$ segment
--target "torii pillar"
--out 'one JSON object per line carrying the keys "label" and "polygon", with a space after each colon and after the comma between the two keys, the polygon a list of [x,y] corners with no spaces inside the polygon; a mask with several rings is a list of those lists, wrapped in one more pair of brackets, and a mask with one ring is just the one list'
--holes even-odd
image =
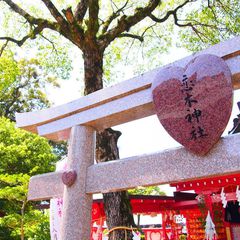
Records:
{"label": "torii pillar", "polygon": [[89,166],[94,164],[95,137],[95,133],[93,129],[89,127],[83,126],[74,126],[71,130],[68,152],[68,156],[67,169],[76,172],[77,177],[73,185],[69,186],[65,185],[64,187],[63,202],[63,218],[61,236],[61,240],[65,240],[69,239],[74,240],[89,240],[91,231],[92,205],[92,194],[86,194],[86,177],[87,169]]}

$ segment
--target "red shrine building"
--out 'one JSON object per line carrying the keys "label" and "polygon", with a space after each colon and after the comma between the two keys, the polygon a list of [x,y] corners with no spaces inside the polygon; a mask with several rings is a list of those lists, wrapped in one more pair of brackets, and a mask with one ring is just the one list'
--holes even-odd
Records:
{"label": "red shrine building", "polygon": [[[217,240],[240,240],[240,210],[239,206],[240,194],[238,196],[238,185],[240,185],[240,174],[229,175],[196,180],[185,182],[180,182],[170,185],[177,188],[173,197],[163,196],[146,196],[130,195],[133,213],[137,216],[137,223],[142,230],[146,240],[195,240],[205,240],[205,234],[206,218],[209,210],[213,222],[215,226],[216,235],[213,238]],[[104,224],[105,218],[102,200],[94,200],[92,215],[93,216],[92,239],[97,240],[104,239]],[[151,216],[159,216],[159,223],[151,224],[144,224],[140,221],[141,217],[146,215]]]}

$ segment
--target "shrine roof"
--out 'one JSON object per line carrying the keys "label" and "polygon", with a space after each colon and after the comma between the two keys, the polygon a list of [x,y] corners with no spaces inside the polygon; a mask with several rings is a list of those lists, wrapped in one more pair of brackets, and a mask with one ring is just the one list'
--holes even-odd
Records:
{"label": "shrine roof", "polygon": [[220,175],[215,177],[211,177],[205,178],[189,181],[184,181],[170,184],[171,187],[176,187],[177,192],[178,191],[184,191],[193,190],[197,192],[205,192],[207,191],[212,192],[216,192],[220,191],[220,189],[224,187],[225,189],[229,187],[234,186],[240,185],[240,173],[235,173],[237,174],[225,175]]}

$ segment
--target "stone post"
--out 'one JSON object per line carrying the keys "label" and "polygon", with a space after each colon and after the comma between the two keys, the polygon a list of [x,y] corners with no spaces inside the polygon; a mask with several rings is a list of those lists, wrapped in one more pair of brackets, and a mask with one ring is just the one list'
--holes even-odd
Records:
{"label": "stone post", "polygon": [[63,204],[63,213],[62,232],[61,236],[62,240],[89,240],[91,231],[92,203],[92,194],[85,194],[86,186],[86,177],[87,169],[90,165],[94,164],[95,140],[95,133],[93,129],[89,127],[83,126],[76,126],[72,127],[71,134],[69,142],[68,157],[68,162],[67,169],[77,172],[77,177],[73,185],[64,187]]}

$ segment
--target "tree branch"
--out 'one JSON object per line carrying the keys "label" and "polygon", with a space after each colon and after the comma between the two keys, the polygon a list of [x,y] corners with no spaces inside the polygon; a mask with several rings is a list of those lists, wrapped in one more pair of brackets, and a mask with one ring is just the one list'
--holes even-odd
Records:
{"label": "tree branch", "polygon": [[141,35],[143,37],[144,37],[146,32],[150,29],[154,29],[152,28],[158,23],[155,23],[151,25],[146,28]]}
{"label": "tree branch", "polygon": [[127,33],[123,33],[121,34],[117,37],[123,38],[121,37],[126,37],[136,39],[140,41],[141,42],[145,41],[144,40],[143,36],[136,35],[134,34]]}
{"label": "tree branch", "polygon": [[66,25],[66,21],[61,14],[57,9],[54,4],[53,4],[51,0],[41,0],[45,5],[47,7],[51,14],[56,20],[59,24],[63,24],[64,22]]}
{"label": "tree branch", "polygon": [[191,27],[192,29],[203,43],[204,41],[202,37],[202,36],[209,40],[210,42],[214,43],[214,41],[203,33],[195,27],[200,25],[204,27],[205,25],[205,27],[209,27],[211,26],[211,28],[214,26],[203,24],[198,23],[195,25],[194,26],[193,22],[182,23],[178,23],[183,20],[179,20],[177,16],[177,12],[176,11],[173,15],[174,19],[174,23],[179,27]]}
{"label": "tree branch", "polygon": [[[168,11],[166,15],[162,18],[158,18],[152,14],[149,15],[150,18],[154,21],[158,23],[161,23],[165,21],[172,15],[173,15],[175,25],[176,25],[179,27],[191,27],[192,29],[198,36],[201,41],[204,42],[202,38],[203,35],[206,39],[208,37],[206,36],[195,27],[196,25],[206,27],[214,27],[214,26],[198,22],[195,20],[191,21],[191,22],[188,20],[179,20],[177,16],[177,14],[178,10],[179,10],[189,3],[195,1],[193,0],[186,0],[186,1],[177,7],[173,10]],[[193,22],[197,23],[194,26]],[[181,22],[187,22],[185,23],[179,23]]]}
{"label": "tree branch", "polygon": [[62,10],[62,11],[64,14],[67,20],[71,25],[75,20],[71,7],[67,8],[66,10]]}
{"label": "tree branch", "polygon": [[75,10],[74,16],[77,22],[81,25],[83,20],[88,8],[88,0],[81,0],[77,5],[76,9]]}
{"label": "tree branch", "polygon": [[21,39],[22,40],[17,40],[13,38],[9,37],[0,37],[0,40],[5,40],[9,42],[12,42],[16,44],[20,47],[24,44],[27,39],[35,39],[38,34],[41,33],[44,28],[44,26],[41,26],[39,25],[29,32],[29,34],[28,34]]}
{"label": "tree branch", "polygon": [[[70,24],[74,21],[75,23],[76,21],[73,16],[71,9],[69,8],[65,11],[67,20],[61,15],[57,9],[52,3],[51,0],[41,0],[47,7],[52,15],[56,20],[56,22],[52,22],[48,20],[40,18],[36,18],[31,15],[16,4],[11,0],[0,0],[5,2],[9,6],[11,10],[17,13],[21,16],[24,17],[33,29],[25,36],[19,40],[9,37],[1,37],[0,40],[7,40],[13,42],[19,46],[22,46],[27,39],[31,39],[35,38],[37,34],[41,33],[43,29],[48,28],[57,32],[64,36],[74,44],[82,49],[84,40],[84,32],[80,25],[76,24]],[[68,19],[70,23],[67,22]]]}
{"label": "tree branch", "polygon": [[[62,10],[66,18],[69,23],[69,27],[65,28],[65,29],[64,33],[62,33],[66,38],[73,42],[73,43],[81,48],[82,48],[85,36],[84,35],[84,31],[81,25],[76,20],[72,11],[72,8],[70,7],[65,10]],[[72,37],[71,39],[71,34],[68,34],[71,32],[72,33]]]}
{"label": "tree branch", "polygon": [[[20,96],[20,89],[25,87],[27,86],[29,81],[27,79],[26,83],[20,85],[13,89],[15,90],[11,93],[12,100],[11,97],[9,100],[5,101],[4,102],[5,109],[4,112],[5,112],[4,115],[5,117],[9,117],[9,115],[11,111],[11,109],[15,103],[16,103]],[[14,119],[10,119],[14,121],[16,120]]]}
{"label": "tree branch", "polygon": [[102,32],[103,35],[108,29],[113,20],[117,18],[119,16],[121,11],[123,11],[123,10],[127,5],[129,1],[130,0],[127,0],[121,8],[120,8],[115,12],[113,12],[105,22],[103,25]]}
{"label": "tree branch", "polygon": [[1,57],[4,51],[8,44],[9,40],[6,40],[6,41],[2,46],[0,50],[0,57]]}
{"label": "tree branch", "polygon": [[179,27],[191,27],[192,29],[202,42],[204,42],[203,38],[201,37],[203,37],[209,41],[213,43],[215,42],[205,34],[196,28],[196,27],[192,22],[184,23],[179,23],[180,20],[178,19],[176,14],[174,14],[174,21],[175,25],[177,25]]}
{"label": "tree branch", "polygon": [[0,37],[0,40],[5,40],[9,42],[12,42],[18,45],[19,47],[23,45],[23,43],[29,38],[28,34],[27,36],[24,36],[21,40],[17,40],[13,38],[9,37]]}
{"label": "tree branch", "polygon": [[17,13],[24,18],[25,18],[30,25],[44,25],[45,27],[56,31],[57,27],[57,23],[56,22],[52,22],[41,18],[36,18],[31,15],[24,10],[19,6],[12,1],[10,0],[0,0],[0,1],[4,1],[11,9],[13,11]]}
{"label": "tree branch", "polygon": [[123,15],[118,22],[117,26],[113,28],[104,34],[102,34],[99,38],[100,43],[102,48],[106,48],[112,41],[124,32],[129,31],[130,28],[151,14],[154,9],[158,6],[161,1],[159,0],[149,0],[149,1],[146,7],[140,8],[136,8],[135,10],[135,14],[134,14],[130,16]]}
{"label": "tree branch", "polygon": [[89,13],[88,26],[87,33],[91,38],[95,38],[97,33],[99,29],[99,23],[98,19],[99,9],[99,0],[90,0],[88,1],[89,9]]}
{"label": "tree branch", "polygon": [[168,11],[164,17],[162,18],[158,18],[152,14],[149,15],[149,16],[152,20],[156,22],[161,23],[165,21],[172,15],[176,15],[178,10],[182,8],[187,4],[190,2],[192,2],[192,0],[188,0],[186,1],[182,4],[177,7],[173,10]]}
{"label": "tree branch", "polygon": [[13,11],[17,13],[23,17],[29,22],[33,24],[34,24],[33,20],[35,19],[29,14],[21,8],[16,4],[10,0],[2,0],[0,1],[4,1]]}
{"label": "tree branch", "polygon": [[11,0],[0,0],[0,1],[4,1],[11,9],[12,10],[20,15],[25,18],[30,25],[30,26],[34,27],[34,30],[20,40],[15,40],[17,39],[7,37],[1,38],[0,39],[1,40],[8,40],[15,43],[19,46],[22,46],[25,41],[30,38],[35,38],[37,34],[41,32],[44,28],[48,28],[55,31],[59,32],[62,35],[68,39],[74,44],[78,46],[82,46],[83,34],[83,30],[78,26],[73,25],[75,24],[68,24],[68,23],[49,0],[42,0],[56,19],[57,19],[57,22],[52,22],[45,19],[37,18],[34,17],[28,13],[16,4]]}
{"label": "tree branch", "polygon": [[40,36],[51,44],[53,49],[56,53],[58,52],[55,46],[54,42],[49,39],[42,34],[40,34]]}

